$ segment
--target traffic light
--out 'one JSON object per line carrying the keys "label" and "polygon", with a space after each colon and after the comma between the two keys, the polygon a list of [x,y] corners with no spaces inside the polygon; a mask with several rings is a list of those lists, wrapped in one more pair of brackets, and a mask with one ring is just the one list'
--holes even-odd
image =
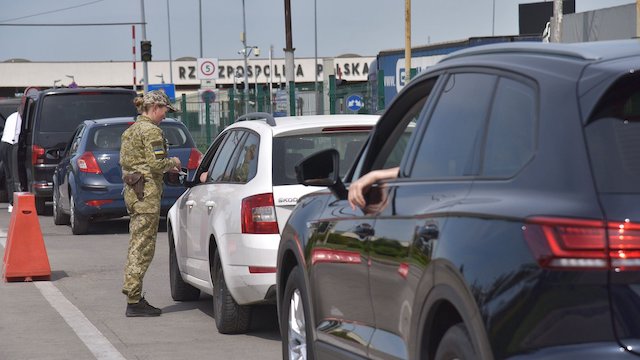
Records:
{"label": "traffic light", "polygon": [[151,41],[145,40],[144,40],[140,42],[141,54],[141,60],[144,61],[151,61],[152,59],[152,54],[151,50],[152,46]]}

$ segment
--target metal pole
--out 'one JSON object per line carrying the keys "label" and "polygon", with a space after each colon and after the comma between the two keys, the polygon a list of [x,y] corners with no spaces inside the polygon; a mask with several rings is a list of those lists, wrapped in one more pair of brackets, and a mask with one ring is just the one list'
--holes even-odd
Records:
{"label": "metal pole", "polygon": [[640,0],[636,0],[636,37],[639,38],[640,38]]}
{"label": "metal pole", "polygon": [[[140,0],[141,7],[141,11],[142,33],[142,40],[145,41],[147,40],[146,35],[146,24],[145,17],[144,0]],[[144,93],[148,93],[148,63],[147,61],[143,61],[143,89]]]}
{"label": "metal pole", "polygon": [[206,138],[207,144],[211,144],[211,133],[212,133],[211,129],[210,108],[210,102],[206,100],[205,105],[205,116],[206,134]]}
{"label": "metal pole", "polygon": [[411,75],[411,0],[405,0],[405,85],[410,81]]}
{"label": "metal pole", "polygon": [[259,111],[257,110],[258,104],[258,78],[257,71],[256,73],[254,68],[254,97],[255,101],[254,106],[254,111]]}
{"label": "metal pole", "polygon": [[296,114],[295,109],[296,104],[295,101],[295,73],[294,54],[295,48],[293,48],[291,16],[291,0],[285,0],[285,24],[286,46],[284,50],[285,52],[285,75],[287,86],[289,90],[289,114],[293,116]]}
{"label": "metal pole", "polygon": [[199,27],[200,47],[200,52],[199,54],[201,59],[203,56],[203,50],[202,31],[202,4],[201,0],[199,0]]}
{"label": "metal pole", "polygon": [[495,36],[495,0],[493,0],[492,24],[492,36]]}
{"label": "metal pole", "polygon": [[554,0],[553,7],[553,21],[551,37],[551,42],[555,42],[557,43],[561,42],[561,27],[563,11],[563,0]]}
{"label": "metal pole", "polygon": [[172,60],[171,39],[171,34],[170,17],[170,13],[169,0],[166,1],[167,7],[167,11],[168,31],[168,35],[169,55],[169,62],[170,70],[169,68],[170,79],[170,83],[173,84]]}
{"label": "metal pole", "polygon": [[136,60],[137,62],[136,55],[136,42],[135,29],[135,25],[132,25],[132,39],[133,45],[132,49],[133,53],[133,90],[137,92],[137,86],[136,81],[137,83],[136,74]]}
{"label": "metal pole", "polygon": [[314,72],[315,74],[314,91],[316,107],[315,112],[316,115],[320,114],[320,103],[319,99],[320,99],[318,87],[318,58],[317,35],[317,0],[314,0],[314,32],[315,54],[315,65]]}
{"label": "metal pole", "polygon": [[243,34],[242,39],[243,45],[244,67],[244,89],[243,89],[245,101],[245,114],[248,114],[248,107],[249,99],[248,86],[249,88],[248,79],[248,59],[247,61],[248,54],[247,50],[246,27],[245,1],[246,0],[242,0],[243,18]]}
{"label": "metal pole", "polygon": [[272,80],[273,76],[273,68],[272,59],[273,45],[270,45],[269,54],[269,67],[270,71],[269,76],[269,108],[271,113],[273,113],[272,92],[273,84]]}

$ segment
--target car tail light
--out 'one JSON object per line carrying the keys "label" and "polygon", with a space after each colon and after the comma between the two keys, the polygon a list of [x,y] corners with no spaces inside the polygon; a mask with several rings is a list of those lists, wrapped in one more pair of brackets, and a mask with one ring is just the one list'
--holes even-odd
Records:
{"label": "car tail light", "polygon": [[201,152],[197,149],[196,148],[192,148],[190,154],[187,165],[187,169],[190,170],[196,170],[200,162],[202,156]]}
{"label": "car tail light", "polygon": [[86,205],[93,207],[98,207],[104,205],[109,204],[113,202],[113,200],[107,199],[103,200],[90,200],[85,202]]}
{"label": "car tail light", "polygon": [[242,233],[249,234],[278,234],[279,230],[277,222],[273,197],[273,193],[266,193],[244,198],[242,201],[241,215],[242,225]]}
{"label": "car tail light", "polygon": [[44,159],[45,149],[38,145],[32,145],[32,165],[40,164],[44,163]]}
{"label": "car tail light", "polygon": [[542,217],[534,217],[527,220],[524,229],[525,238],[540,266],[545,268],[566,269],[614,269],[618,271],[634,269],[640,269],[640,224],[632,223],[628,220],[607,222],[596,220]]}
{"label": "car tail light", "polygon": [[77,160],[77,164],[79,171],[87,173],[101,174],[102,173],[92,152],[84,152]]}

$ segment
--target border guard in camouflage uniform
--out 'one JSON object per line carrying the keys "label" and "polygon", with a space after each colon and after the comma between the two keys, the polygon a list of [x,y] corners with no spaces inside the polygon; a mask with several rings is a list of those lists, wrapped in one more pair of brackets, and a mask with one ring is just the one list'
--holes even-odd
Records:
{"label": "border guard in camouflage uniform", "polygon": [[160,316],[161,310],[150,305],[145,299],[142,293],[143,278],[154,256],[159,220],[163,187],[163,174],[168,171],[179,172],[182,165],[177,157],[167,158],[167,145],[162,130],[158,125],[164,118],[168,111],[177,111],[171,104],[166,94],[161,91],[151,91],[133,101],[140,113],[135,122],[123,134],[121,140],[120,161],[124,183],[124,198],[130,218],[130,237],[127,261],[124,272],[124,283],[122,291],[127,297],[126,317],[149,316]]}

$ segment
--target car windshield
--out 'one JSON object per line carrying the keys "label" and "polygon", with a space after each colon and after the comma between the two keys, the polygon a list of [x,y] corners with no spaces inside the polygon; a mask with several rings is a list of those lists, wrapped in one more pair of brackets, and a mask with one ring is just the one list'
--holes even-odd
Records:
{"label": "car windshield", "polygon": [[601,101],[585,130],[586,138],[598,190],[601,193],[640,193],[640,143],[636,140],[640,138],[640,76],[630,75],[619,80],[608,92]]}
{"label": "car windshield", "polygon": [[84,120],[124,116],[135,116],[135,108],[133,104],[133,95],[129,93],[88,92],[82,93],[47,95],[43,101],[41,116],[41,120],[39,123],[39,132],[71,132]]}
{"label": "car windshield", "polygon": [[[131,125],[127,124],[116,124],[118,125],[113,125],[97,127],[89,134],[89,139],[86,146],[88,150],[119,150],[121,142],[121,134]],[[163,131],[169,147],[172,148],[194,147],[191,139],[187,134],[184,128],[171,124],[165,123],[161,123],[160,126]]]}
{"label": "car windshield", "polygon": [[347,172],[353,163],[357,155],[364,144],[369,133],[365,131],[354,132],[328,132],[316,134],[277,137],[273,139],[273,185],[285,185],[298,184],[295,172],[295,165],[299,163],[305,157],[318,151],[332,148],[337,150],[340,155],[339,173],[341,177]]}

